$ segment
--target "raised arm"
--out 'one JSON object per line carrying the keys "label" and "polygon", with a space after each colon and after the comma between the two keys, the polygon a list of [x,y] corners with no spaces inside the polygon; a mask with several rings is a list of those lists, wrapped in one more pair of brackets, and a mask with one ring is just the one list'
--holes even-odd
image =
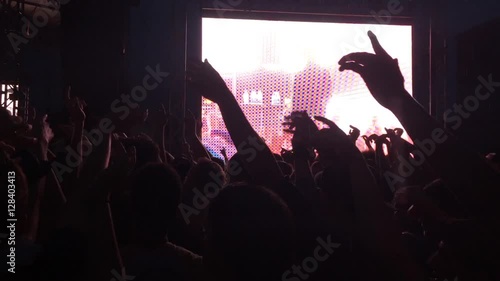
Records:
{"label": "raised arm", "polygon": [[206,61],[203,63],[193,63],[188,72],[188,79],[204,96],[214,102],[218,105],[227,128],[234,144],[244,160],[243,164],[256,183],[271,187],[282,182],[283,178],[281,171],[278,166],[271,151],[262,139],[251,126],[237,102],[234,96],[228,88],[224,81],[217,71]]}
{"label": "raised arm", "polygon": [[291,116],[286,118],[290,121],[283,124],[286,125],[290,125],[291,128],[284,130],[289,133],[293,133],[292,143],[294,160],[295,180],[295,184],[298,190],[311,202],[318,202],[319,191],[316,186],[310,166],[310,161],[316,157],[313,149],[311,141],[312,136],[319,130],[316,125],[305,112],[293,112]]}
{"label": "raised arm", "polygon": [[152,138],[158,145],[160,152],[160,157],[163,163],[169,162],[167,158],[167,154],[165,142],[165,137],[166,127],[168,119],[168,115],[163,104],[161,104],[161,108],[159,110],[153,111],[149,114],[148,119],[151,123],[153,132],[152,133]]}
{"label": "raised arm", "polygon": [[73,133],[70,146],[73,151],[76,152],[76,157],[78,157],[76,160],[78,165],[76,169],[75,174],[72,175],[73,179],[78,178],[81,168],[83,159],[82,154],[82,140],[84,127],[86,116],[84,112],[84,102],[77,97],[70,97],[70,90],[68,90],[66,104],[68,110],[70,115],[71,121],[73,124]]}
{"label": "raised arm", "polygon": [[192,150],[195,161],[196,160],[203,157],[210,159],[211,157],[210,153],[206,149],[202,143],[197,133],[198,129],[198,124],[197,120],[192,112],[189,110],[184,121],[185,123],[185,134],[186,140],[190,146]]}
{"label": "raised arm", "polygon": [[41,212],[41,205],[43,200],[46,187],[46,180],[47,176],[50,172],[48,165],[44,165],[48,159],[47,155],[48,153],[48,146],[54,135],[47,122],[46,123],[47,117],[46,115],[39,120],[35,120],[40,123],[37,126],[37,132],[38,146],[36,150],[37,156],[41,164],[39,172],[41,177],[33,184],[35,185],[32,205],[30,207],[28,218],[28,223],[26,231],[26,238],[32,241],[36,241],[40,222]]}
{"label": "raised arm", "polygon": [[452,135],[445,130],[443,126],[430,116],[409,94],[404,87],[404,79],[399,68],[397,60],[392,58],[382,47],[373,33],[368,32],[376,54],[364,53],[351,53],[340,60],[340,70],[351,70],[360,74],[375,99],[383,106],[392,111],[399,120],[415,143],[420,152],[438,173],[441,178],[447,182],[459,201],[465,206],[472,215],[493,218],[500,214],[500,205],[496,204],[496,199],[500,197],[500,178],[477,153],[470,151],[468,147],[462,144]]}
{"label": "raised arm", "polygon": [[[326,171],[341,173],[342,177],[348,176],[349,182],[344,184],[349,185],[354,209],[352,221],[355,233],[354,237],[362,248],[368,250],[367,254],[370,260],[377,260],[376,264],[381,267],[385,280],[423,280],[421,272],[404,249],[390,212],[384,203],[383,196],[365,162],[361,153],[346,134],[331,121],[321,117],[315,117],[316,120],[323,122],[330,126],[330,129],[321,130],[314,139],[314,145],[322,158],[334,158],[332,164],[334,168]],[[339,186],[332,186],[325,193],[337,194]],[[332,196],[333,201],[337,196]]]}
{"label": "raised arm", "polygon": [[[65,227],[70,227],[80,232],[85,234],[89,242],[88,247],[88,253],[100,253],[91,258],[89,268],[93,269],[88,274],[94,280],[98,280],[107,281],[113,278],[112,270],[115,270],[123,276],[125,273],[122,262],[120,253],[116,239],[115,231],[110,204],[110,196],[113,189],[121,189],[128,173],[128,156],[124,148],[119,143],[121,152],[114,160],[114,164],[109,167],[106,171],[98,176],[97,175],[85,172],[91,179],[84,181],[79,181],[79,186],[68,200],[67,206],[62,218],[61,225]],[[106,168],[109,161],[109,151],[111,140],[110,135],[106,135],[101,146],[103,151],[95,152],[99,155],[95,158],[100,162],[100,168],[95,170],[102,171],[102,168]]]}

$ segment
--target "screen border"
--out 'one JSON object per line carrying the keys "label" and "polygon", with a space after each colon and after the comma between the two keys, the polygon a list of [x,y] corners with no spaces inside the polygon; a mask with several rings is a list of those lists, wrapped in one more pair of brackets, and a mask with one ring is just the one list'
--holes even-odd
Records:
{"label": "screen border", "polygon": [[[319,13],[301,12],[274,11],[254,10],[249,11],[233,9],[228,9],[202,8],[202,18],[213,18],[238,19],[261,20],[290,21],[311,22],[322,22],[339,23],[362,24],[400,25],[414,26],[414,18],[409,16],[376,17],[372,15],[352,14]],[[385,19],[385,23],[381,21]]]}

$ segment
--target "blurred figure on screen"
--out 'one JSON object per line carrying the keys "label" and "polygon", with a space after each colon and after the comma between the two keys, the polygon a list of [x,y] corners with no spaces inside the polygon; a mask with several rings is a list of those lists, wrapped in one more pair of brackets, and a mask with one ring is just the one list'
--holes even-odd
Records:
{"label": "blurred figure on screen", "polygon": [[316,64],[310,59],[305,68],[305,69],[295,75],[294,80],[293,111],[306,111],[311,116],[324,116],[327,103],[331,97],[332,91],[332,79],[330,71]]}

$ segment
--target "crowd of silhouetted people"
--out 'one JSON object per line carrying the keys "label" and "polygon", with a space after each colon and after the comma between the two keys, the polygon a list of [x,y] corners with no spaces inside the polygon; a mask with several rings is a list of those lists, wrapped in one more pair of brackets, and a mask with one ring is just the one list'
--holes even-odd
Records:
{"label": "crowd of silhouetted people", "polygon": [[[216,280],[223,281],[383,280],[387,281],[446,280],[473,281],[500,280],[500,162],[497,154],[481,155],[458,139],[425,111],[408,93],[397,61],[384,50],[373,33],[369,33],[375,53],[351,53],[339,60],[340,71],[354,71],[362,77],[374,98],[397,117],[403,128],[387,128],[384,135],[362,136],[354,126],[348,135],[333,122],[321,116],[308,116],[307,112],[294,112],[283,122],[283,129],[292,136],[292,150],[274,154],[251,126],[225,82],[207,60],[191,62],[186,73],[187,82],[201,95],[217,104],[232,140],[238,152],[229,159],[223,149],[224,159],[212,157],[200,140],[200,123],[191,112],[186,114],[183,149],[168,152],[169,128],[175,120],[162,107],[154,110],[135,109],[124,119],[112,114],[95,118],[80,97],[66,95],[66,119],[32,113],[26,121],[12,115],[4,108],[0,113],[0,165],[6,203],[15,206],[15,239],[2,238],[2,256],[16,256],[4,263],[7,280],[104,281]],[[354,143],[362,137],[369,149],[361,152]],[[401,138],[406,132],[413,142]]]}

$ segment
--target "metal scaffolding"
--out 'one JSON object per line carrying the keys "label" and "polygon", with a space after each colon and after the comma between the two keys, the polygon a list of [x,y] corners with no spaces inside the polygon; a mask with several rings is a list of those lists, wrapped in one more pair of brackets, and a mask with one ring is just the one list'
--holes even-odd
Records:
{"label": "metal scaffolding", "polygon": [[[20,57],[11,47],[5,35],[4,38],[6,44],[0,49],[0,106],[10,111],[12,115],[22,117],[24,121],[28,115],[29,98],[27,88],[23,87],[20,82]],[[12,33],[21,34],[23,12],[25,8],[25,0],[19,0],[15,1],[9,0],[0,0],[0,25],[2,28],[1,33],[8,34]]]}
{"label": "metal scaffolding", "polygon": [[0,106],[10,111],[12,115],[21,117],[26,121],[29,113],[28,109],[29,107],[29,96],[27,93],[27,89],[23,89],[17,84],[0,84]]}

